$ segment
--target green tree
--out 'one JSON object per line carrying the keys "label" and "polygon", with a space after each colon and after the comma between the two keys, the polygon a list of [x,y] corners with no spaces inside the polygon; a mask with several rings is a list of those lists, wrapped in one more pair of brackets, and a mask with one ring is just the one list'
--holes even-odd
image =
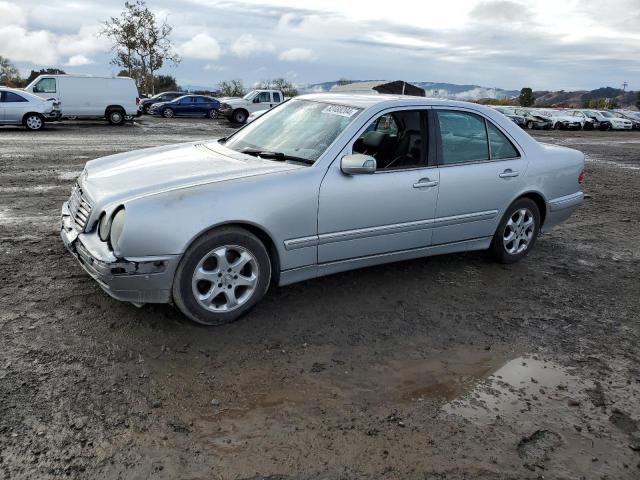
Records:
{"label": "green tree", "polygon": [[132,2],[125,2],[125,8],[119,17],[112,17],[105,22],[101,34],[111,39],[113,43],[112,49],[115,55],[111,63],[126,69],[131,77],[135,78],[139,88],[146,93],[155,93],[155,87],[154,74],[167,62],[177,65],[181,60],[175,51],[169,38],[173,28],[164,19],[160,24],[156,19],[155,14],[148,8],[143,0],[136,0]]}
{"label": "green tree", "polygon": [[523,107],[529,107],[534,105],[534,100],[533,93],[532,89],[528,87],[521,88],[520,94],[518,98],[519,104]]}
{"label": "green tree", "polygon": [[0,56],[0,85],[9,86],[18,86],[17,83],[21,83],[21,81],[18,70],[9,59],[4,57]]}
{"label": "green tree", "polygon": [[246,92],[242,80],[238,79],[234,79],[232,80],[219,82],[218,87],[220,96],[225,97],[239,97],[243,96]]}
{"label": "green tree", "polygon": [[336,81],[336,85],[340,86],[347,85],[353,83],[352,81],[346,78],[343,77]]}
{"label": "green tree", "polygon": [[154,88],[155,92],[174,91],[179,91],[180,89],[175,78],[170,75],[158,75],[154,80],[155,83]]}
{"label": "green tree", "polygon": [[55,68],[44,68],[39,70],[32,70],[27,78],[24,83],[27,85],[32,82],[36,78],[41,75],[63,75],[67,73],[61,69]]}

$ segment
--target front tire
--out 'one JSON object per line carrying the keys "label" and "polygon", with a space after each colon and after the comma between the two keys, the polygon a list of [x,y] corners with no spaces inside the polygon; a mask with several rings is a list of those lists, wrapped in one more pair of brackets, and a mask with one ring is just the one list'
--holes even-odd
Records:
{"label": "front tire", "polygon": [[26,115],[23,120],[23,123],[26,128],[30,130],[35,131],[44,129],[45,124],[44,117],[41,115],[36,113],[32,113]]}
{"label": "front tire", "polygon": [[240,124],[244,124],[247,120],[248,116],[248,114],[245,110],[241,109],[238,109],[233,112],[232,117],[233,122]]}
{"label": "front tire", "polygon": [[173,118],[175,114],[173,110],[170,108],[166,108],[166,109],[162,111],[162,116],[165,118]]}
{"label": "front tire", "polygon": [[506,211],[494,235],[491,245],[490,250],[496,259],[502,263],[514,263],[522,259],[531,251],[538,237],[540,226],[540,213],[537,204],[532,200],[528,198],[520,198],[511,204]]}
{"label": "front tire", "polygon": [[215,119],[217,116],[217,111],[214,109],[212,109],[208,111],[206,117],[210,118],[211,119]]}
{"label": "front tire", "polygon": [[267,250],[262,242],[253,234],[241,228],[233,227],[221,227],[202,236],[187,250],[176,272],[173,289],[173,296],[176,306],[191,320],[204,325],[220,325],[234,321],[252,308],[266,294],[271,278],[271,263]]}

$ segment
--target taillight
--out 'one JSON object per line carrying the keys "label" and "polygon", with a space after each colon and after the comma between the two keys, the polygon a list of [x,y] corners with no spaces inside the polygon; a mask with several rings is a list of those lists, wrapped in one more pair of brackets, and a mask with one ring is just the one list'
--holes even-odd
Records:
{"label": "taillight", "polygon": [[578,179],[578,183],[580,184],[583,184],[585,179],[585,172],[583,169],[579,175]]}
{"label": "taillight", "polygon": [[140,98],[138,97],[136,97],[136,105],[139,105],[140,101]]}

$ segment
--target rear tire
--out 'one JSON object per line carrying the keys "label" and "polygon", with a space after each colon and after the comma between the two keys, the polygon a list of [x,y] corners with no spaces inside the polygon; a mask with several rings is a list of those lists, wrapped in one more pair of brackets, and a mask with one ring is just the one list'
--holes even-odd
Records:
{"label": "rear tire", "polygon": [[490,247],[490,251],[499,262],[507,264],[518,262],[528,254],[534,246],[538,236],[540,227],[540,213],[537,204],[529,198],[524,197],[517,200],[508,207],[495,233]]}
{"label": "rear tire", "polygon": [[23,119],[23,125],[28,129],[34,131],[40,130],[44,129],[45,123],[44,118],[42,115],[35,113],[28,113]]}
{"label": "rear tire", "polygon": [[111,125],[122,125],[125,121],[125,112],[119,109],[114,109],[108,111],[106,116],[108,121]]}
{"label": "rear tire", "polygon": [[208,111],[206,117],[207,117],[211,119],[215,119],[217,115],[217,111],[214,109],[212,109]]}
{"label": "rear tire", "polygon": [[241,228],[235,227],[221,227],[203,235],[190,246],[185,253],[176,272],[173,288],[173,297],[175,305],[191,320],[204,325],[220,325],[234,321],[251,309],[260,301],[268,289],[272,275],[270,258],[264,244],[253,234]]}

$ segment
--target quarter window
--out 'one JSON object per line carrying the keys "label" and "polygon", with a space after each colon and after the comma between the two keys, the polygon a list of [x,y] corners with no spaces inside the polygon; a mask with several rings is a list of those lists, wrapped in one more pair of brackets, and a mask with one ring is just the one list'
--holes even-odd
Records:
{"label": "quarter window", "polygon": [[419,111],[396,111],[379,117],[373,121],[353,144],[353,152],[369,155],[375,158],[378,171],[385,171],[420,167],[424,165],[424,160],[426,156],[425,123],[423,114]]}
{"label": "quarter window", "polygon": [[34,86],[33,91],[35,93],[56,93],[56,82],[55,78],[43,78]]}
{"label": "quarter window", "polygon": [[280,93],[278,92],[273,92],[273,102],[276,103],[280,103],[281,101]]}

